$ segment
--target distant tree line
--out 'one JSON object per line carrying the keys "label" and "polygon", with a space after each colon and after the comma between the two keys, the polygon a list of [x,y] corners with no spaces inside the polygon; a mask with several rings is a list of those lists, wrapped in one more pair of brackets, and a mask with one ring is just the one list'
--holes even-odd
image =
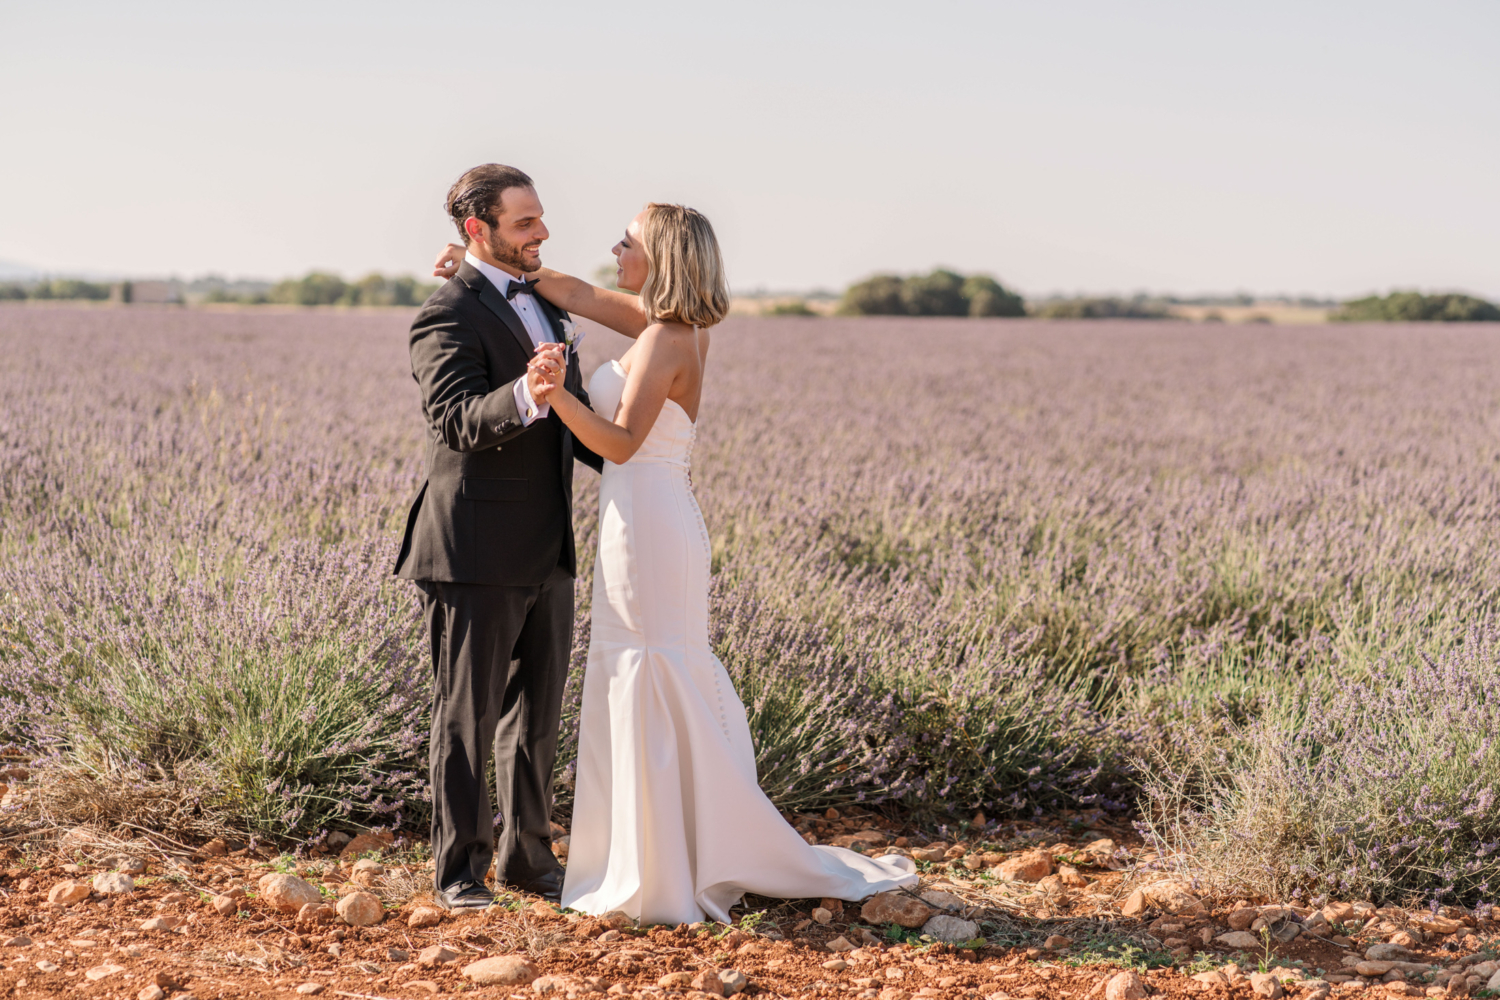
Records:
{"label": "distant tree line", "polygon": [[1025,316],[1026,310],[1023,299],[986,275],[964,276],[949,270],[939,269],[925,275],[906,277],[887,274],[877,275],[848,287],[837,310],[843,315],[970,316],[980,317]]}
{"label": "distant tree line", "polygon": [[1082,297],[1052,300],[1042,303],[1033,310],[1032,315],[1044,318],[1061,319],[1107,319],[1116,318],[1139,319],[1173,319],[1178,317],[1173,314],[1168,303],[1143,296],[1137,296],[1129,299],[1113,297]]}
{"label": "distant tree line", "polygon": [[1459,294],[1445,294],[1425,295],[1414,292],[1397,292],[1383,297],[1373,296],[1347,302],[1329,317],[1332,322],[1402,322],[1425,321],[1454,322],[1500,321],[1500,307],[1483,299]]}
{"label": "distant tree line", "polygon": [[111,285],[72,279],[54,279],[35,282],[11,282],[0,284],[0,300],[74,300],[103,301],[110,298]]}
{"label": "distant tree line", "polygon": [[325,272],[311,272],[302,278],[282,280],[265,292],[245,295],[214,288],[204,301],[255,304],[271,303],[308,306],[329,305],[354,306],[418,306],[439,286],[435,283],[423,283],[411,276],[387,277],[377,273],[372,273],[354,282],[347,282],[337,275]]}

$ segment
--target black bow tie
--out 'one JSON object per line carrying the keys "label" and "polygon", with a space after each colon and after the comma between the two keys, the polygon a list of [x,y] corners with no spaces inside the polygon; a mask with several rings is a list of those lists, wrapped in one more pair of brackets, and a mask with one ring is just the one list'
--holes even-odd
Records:
{"label": "black bow tie", "polygon": [[525,280],[517,281],[513,280],[509,283],[505,294],[508,301],[512,300],[517,294],[529,294],[534,296],[537,294],[535,288],[538,282],[526,282]]}

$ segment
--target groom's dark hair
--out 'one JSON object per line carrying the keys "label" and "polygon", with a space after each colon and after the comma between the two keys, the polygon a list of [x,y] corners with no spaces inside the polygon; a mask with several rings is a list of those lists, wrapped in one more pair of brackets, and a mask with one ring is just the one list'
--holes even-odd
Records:
{"label": "groom's dark hair", "polygon": [[535,187],[532,179],[522,171],[506,165],[491,163],[472,168],[464,173],[450,188],[445,207],[466,245],[471,241],[463,225],[469,217],[474,217],[493,227],[497,225],[502,195],[505,190],[514,187]]}

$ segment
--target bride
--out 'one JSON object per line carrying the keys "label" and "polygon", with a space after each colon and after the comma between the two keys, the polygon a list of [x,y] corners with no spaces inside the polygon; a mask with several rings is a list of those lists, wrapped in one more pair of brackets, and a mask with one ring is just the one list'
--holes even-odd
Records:
{"label": "bride", "polygon": [[[538,292],[555,305],[637,339],[623,357],[599,367],[588,385],[591,410],[553,379],[545,383],[536,401],[548,403],[581,442],[604,458],[590,641],[581,708],[575,802],[562,905],[594,915],[619,909],[645,923],[692,923],[706,918],[729,922],[729,910],[747,892],[782,898],[832,897],[852,901],[918,881],[905,857],[873,859],[843,848],[807,845],[758,787],[753,744],[742,705],[708,640],[709,541],[689,473],[712,327],[728,312],[729,295],[716,236],[707,218],[689,207],[652,203],[636,216],[615,248],[618,286],[639,296],[606,290],[546,268],[536,272]],[[563,345],[543,345],[533,363],[546,378],[562,371]],[[462,259],[462,247],[452,247],[438,265]]]}

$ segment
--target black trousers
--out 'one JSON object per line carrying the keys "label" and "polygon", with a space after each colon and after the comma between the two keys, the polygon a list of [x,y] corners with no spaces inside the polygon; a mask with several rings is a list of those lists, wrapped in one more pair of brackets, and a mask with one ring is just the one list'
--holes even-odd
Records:
{"label": "black trousers", "polygon": [[[436,887],[441,890],[465,881],[483,882],[494,858],[500,883],[523,883],[560,867],[551,851],[552,782],[562,701],[571,650],[574,578],[560,565],[543,585],[527,587],[422,582],[434,674],[430,763],[433,814],[431,835]],[[495,761],[498,817],[492,812],[485,775],[492,746]],[[502,828],[496,845],[497,818]]]}

